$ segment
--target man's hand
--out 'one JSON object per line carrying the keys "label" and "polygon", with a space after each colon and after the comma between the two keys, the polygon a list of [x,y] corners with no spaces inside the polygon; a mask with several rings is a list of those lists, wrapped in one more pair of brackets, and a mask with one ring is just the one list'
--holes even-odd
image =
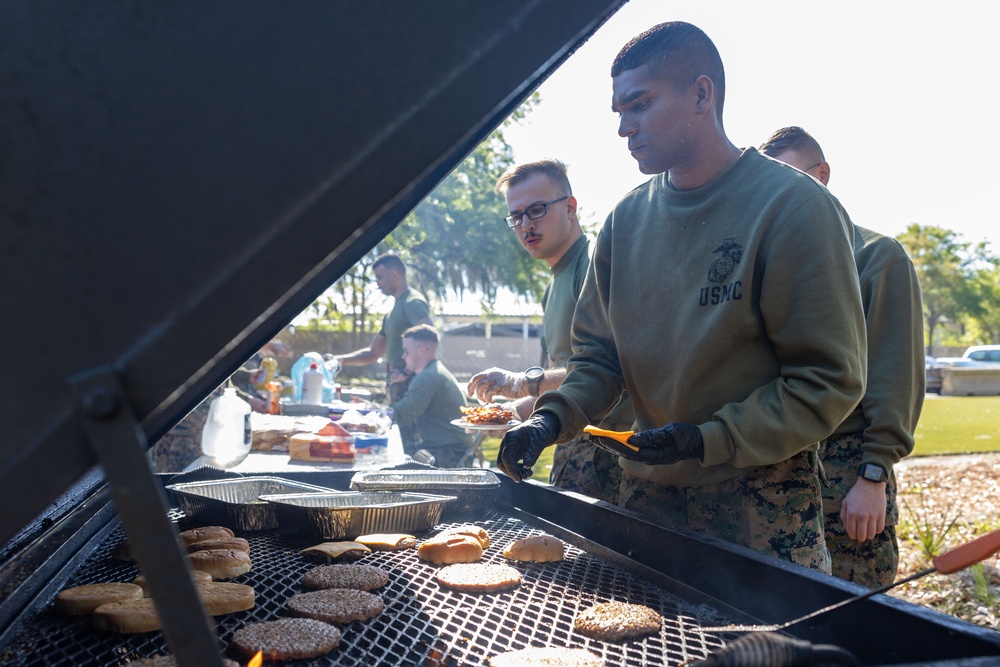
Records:
{"label": "man's hand", "polygon": [[396,384],[404,382],[408,380],[411,376],[404,370],[392,369],[389,374],[388,380],[389,384]]}
{"label": "man's hand", "polygon": [[885,527],[886,502],[885,482],[873,482],[859,477],[843,501],[840,514],[841,520],[850,538],[861,542],[870,540],[883,531]]}
{"label": "man's hand", "polygon": [[601,448],[622,457],[649,465],[658,465],[671,464],[685,459],[702,458],[704,451],[703,439],[697,426],[688,423],[674,422],[660,428],[635,433],[627,441],[638,450],[606,437],[593,437],[592,441]]}
{"label": "man's hand", "polygon": [[528,396],[528,387],[523,373],[512,373],[506,370],[494,367],[481,372],[473,376],[468,384],[467,392],[470,397],[475,396],[481,403],[492,403],[495,395],[510,399],[514,399]]}
{"label": "man's hand", "polygon": [[527,420],[507,431],[500,444],[497,461],[498,468],[517,483],[533,475],[531,467],[536,463],[542,451],[547,447],[553,444],[561,428],[558,418],[550,412],[539,412],[534,414]]}

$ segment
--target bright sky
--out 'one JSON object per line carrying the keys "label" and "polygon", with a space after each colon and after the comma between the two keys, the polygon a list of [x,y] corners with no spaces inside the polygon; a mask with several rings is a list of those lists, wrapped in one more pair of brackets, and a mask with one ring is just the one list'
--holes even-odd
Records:
{"label": "bright sky", "polygon": [[624,193],[649,178],[639,172],[617,132],[617,118],[610,110],[611,92],[610,65],[617,51],[632,37],[661,21],[685,20],[703,29],[716,43],[726,68],[727,85],[724,122],[731,140],[740,147],[759,146],[774,130],[787,125],[801,125],[820,142],[832,170],[829,188],[844,203],[854,222],[894,237],[912,223],[950,228],[966,242],[990,241],[993,254],[1000,254],[1000,209],[995,178],[1000,145],[1000,7],[998,0],[953,0],[948,3],[840,0],[821,4],[802,0],[700,0],[681,3],[664,0],[631,0],[538,89],[543,101],[521,126],[506,130],[518,162],[553,156],[567,163],[584,222],[600,223]]}

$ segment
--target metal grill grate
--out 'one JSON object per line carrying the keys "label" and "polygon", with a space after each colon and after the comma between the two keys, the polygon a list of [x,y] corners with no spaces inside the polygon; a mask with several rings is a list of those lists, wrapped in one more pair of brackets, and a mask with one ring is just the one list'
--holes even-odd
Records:
{"label": "metal grill grate", "polygon": [[[384,613],[369,622],[346,625],[340,647],[323,658],[293,664],[361,666],[366,665],[484,665],[491,655],[532,646],[561,646],[585,648],[603,657],[607,665],[675,665],[693,657],[702,657],[724,645],[720,637],[699,632],[699,626],[729,622],[712,608],[692,605],[618,566],[567,544],[567,559],[561,563],[515,564],[524,577],[521,586],[511,591],[486,596],[442,589],[433,578],[437,568],[416,558],[416,551],[370,553],[362,562],[382,567],[390,573],[390,583],[380,592],[387,605]],[[2,656],[4,665],[121,665],[138,658],[168,652],[161,632],[122,636],[94,629],[88,617],[68,618],[54,611],[50,600],[28,618]],[[216,618],[219,637],[226,646],[233,632],[247,623],[283,617],[285,600],[302,591],[300,577],[318,562],[304,558],[298,551],[321,540],[273,531],[242,535],[250,540],[253,570],[234,580],[254,587],[258,602],[253,610]],[[665,618],[661,634],[623,643],[609,643],[593,640],[572,632],[575,615],[596,603],[614,600],[643,604],[656,610]],[[108,553],[124,536],[119,526],[61,588],[105,581],[131,581],[139,572],[137,566],[112,559]],[[490,510],[476,523],[488,530],[492,541],[481,562],[507,563],[500,554],[508,541],[543,532],[527,521]],[[194,526],[180,517],[180,529]],[[417,536],[421,538],[437,533],[437,529]]]}

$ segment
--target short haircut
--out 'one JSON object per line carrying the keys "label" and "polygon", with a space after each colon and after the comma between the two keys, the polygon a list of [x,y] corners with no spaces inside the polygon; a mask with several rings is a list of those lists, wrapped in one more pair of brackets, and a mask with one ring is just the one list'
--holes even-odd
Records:
{"label": "short haircut", "polygon": [[546,158],[538,161],[522,163],[510,166],[498,179],[495,186],[496,193],[505,193],[510,186],[516,185],[527,180],[534,175],[544,175],[559,187],[564,189],[566,195],[572,195],[572,192],[565,164],[557,159]]}
{"label": "short haircut", "polygon": [[405,277],[406,272],[406,268],[404,263],[398,255],[391,253],[385,253],[376,258],[372,266],[373,271],[377,267],[384,265],[389,269],[394,270],[398,272]]}
{"label": "short haircut", "polygon": [[419,324],[405,330],[402,334],[402,338],[409,338],[417,341],[437,344],[440,340],[436,331],[430,324]]}
{"label": "short haircut", "polygon": [[791,150],[800,153],[816,153],[821,162],[826,160],[819,143],[807,132],[803,128],[796,126],[788,126],[775,131],[759,148],[760,152],[770,157],[775,157]]}
{"label": "short haircut", "polygon": [[699,28],[686,22],[674,21],[659,24],[634,37],[619,52],[612,63],[611,76],[615,77],[625,71],[649,64],[651,74],[665,78],[673,83],[681,90],[685,89],[701,75],[707,75],[713,82],[718,103],[716,113],[721,118],[725,95],[725,74],[721,56],[711,39]]}

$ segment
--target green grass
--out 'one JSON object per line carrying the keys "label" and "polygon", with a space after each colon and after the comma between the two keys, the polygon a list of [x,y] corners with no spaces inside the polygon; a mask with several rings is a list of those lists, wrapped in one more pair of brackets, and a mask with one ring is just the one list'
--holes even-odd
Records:
{"label": "green grass", "polygon": [[[941,397],[929,395],[924,404],[916,432],[913,456],[990,451],[1000,451],[1000,396],[964,397]],[[533,469],[533,479],[546,482],[550,474],[554,447],[545,450]],[[484,457],[491,467],[495,465],[500,439],[488,437],[483,442]]]}
{"label": "green grass", "polygon": [[1000,396],[984,396],[962,397],[952,396],[940,397],[929,395],[925,401],[915,434],[914,456],[991,451],[1000,451]]}

